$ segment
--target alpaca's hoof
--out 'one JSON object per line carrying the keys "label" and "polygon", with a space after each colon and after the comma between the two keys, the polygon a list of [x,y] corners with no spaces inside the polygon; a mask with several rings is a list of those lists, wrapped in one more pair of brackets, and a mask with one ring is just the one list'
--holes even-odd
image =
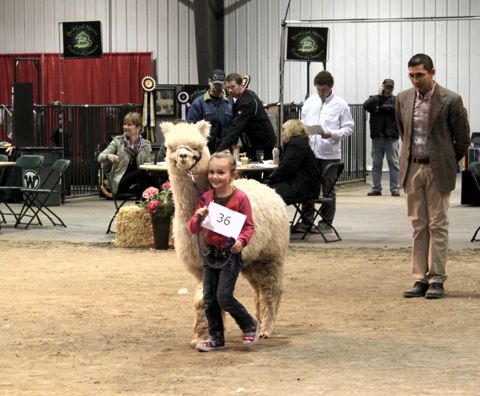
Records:
{"label": "alpaca's hoof", "polygon": [[208,335],[206,338],[198,337],[193,338],[190,342],[190,346],[195,349],[196,345],[200,342],[204,341],[208,339]]}
{"label": "alpaca's hoof", "polygon": [[264,338],[265,339],[270,338],[271,334],[271,332],[269,331],[262,331],[260,334],[260,338]]}

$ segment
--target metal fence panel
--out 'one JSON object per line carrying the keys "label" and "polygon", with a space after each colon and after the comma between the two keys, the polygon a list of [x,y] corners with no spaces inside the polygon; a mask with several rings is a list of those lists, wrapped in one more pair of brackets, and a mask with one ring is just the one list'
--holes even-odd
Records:
{"label": "metal fence panel", "polygon": [[[64,156],[71,160],[71,165],[65,176],[65,196],[77,196],[99,193],[99,166],[97,162],[97,157],[110,141],[110,137],[122,133],[122,124],[123,116],[129,111],[141,111],[141,105],[66,105],[62,106],[46,105],[34,105],[35,147],[64,147]],[[366,181],[366,116],[362,105],[349,105],[355,122],[355,129],[353,134],[342,142],[342,159],[345,164],[345,169],[338,183]],[[7,134],[11,129],[11,107],[0,106],[0,141],[7,141]],[[284,120],[300,117],[302,105],[292,103],[284,106]]]}
{"label": "metal fence panel", "polygon": [[[123,116],[129,111],[140,111],[142,105],[66,105],[62,106],[46,105],[35,105],[34,110],[34,120],[35,130],[33,146],[38,147],[64,147],[64,156],[71,160],[71,164],[65,176],[65,195],[75,196],[98,193],[99,187],[98,177],[99,167],[97,161],[98,154],[110,142],[110,137],[122,133],[122,124]],[[9,122],[11,108],[5,107],[0,107],[0,130],[0,141],[7,141],[7,134],[10,130]]]}
{"label": "metal fence panel", "polygon": [[[342,141],[342,160],[346,166],[337,184],[352,182],[366,182],[366,115],[362,104],[355,105],[350,105],[352,115],[355,125],[353,134]],[[301,119],[301,111],[303,104],[290,103],[284,105],[284,121],[294,118]],[[269,111],[279,111],[274,107],[280,107],[276,104],[267,106]]]}

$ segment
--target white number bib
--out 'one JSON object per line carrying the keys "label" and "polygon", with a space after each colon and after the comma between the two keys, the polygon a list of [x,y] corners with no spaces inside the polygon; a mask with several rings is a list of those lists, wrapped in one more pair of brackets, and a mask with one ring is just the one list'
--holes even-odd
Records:
{"label": "white number bib", "polygon": [[237,239],[246,220],[246,215],[227,208],[212,201],[208,207],[209,213],[203,221],[201,225],[203,227],[225,236]]}

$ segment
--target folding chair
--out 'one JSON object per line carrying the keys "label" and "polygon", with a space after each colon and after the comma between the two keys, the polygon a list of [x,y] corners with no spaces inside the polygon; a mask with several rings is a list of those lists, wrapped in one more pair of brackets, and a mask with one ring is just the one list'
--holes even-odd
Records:
{"label": "folding chair", "polygon": [[[27,228],[31,225],[34,218],[38,220],[38,225],[43,225],[39,216],[40,213],[47,217],[54,226],[60,225],[66,228],[66,226],[62,219],[47,206],[47,201],[53,193],[58,193],[57,187],[61,187],[61,179],[70,164],[70,160],[66,159],[57,159],[52,165],[50,170],[47,176],[42,183],[40,188],[24,187],[20,188],[20,192],[24,193],[24,203],[20,212],[17,217],[15,227],[21,224],[25,224],[25,228]],[[25,217],[29,217],[31,219],[26,223],[22,223],[22,221]],[[52,187],[47,187],[50,183]],[[55,222],[56,219],[59,223]]]}
{"label": "folding chair", "polygon": [[[284,199],[285,202],[287,206],[293,205],[292,206],[294,207],[295,211],[293,216],[291,220],[290,221],[290,229],[291,233],[293,233],[296,227],[300,222],[301,224],[303,212],[302,211],[302,205],[306,204],[313,198],[309,197],[301,197],[303,198],[289,199]],[[305,238],[305,234],[302,238],[303,239]]]}
{"label": "folding chair", "polygon": [[[7,162],[8,160],[8,156],[4,154],[0,154],[0,162]],[[0,222],[0,228],[1,230],[1,225],[2,221],[4,224],[6,221],[6,220],[3,214],[0,209],[0,215],[2,218],[2,220]],[[0,169],[0,180],[2,180],[3,179],[4,169]]]}
{"label": "folding chair", "polygon": [[[326,167],[321,179],[328,179],[332,180],[332,184],[329,190],[323,193],[323,196],[313,199],[308,200],[307,203],[314,206],[314,216],[311,224],[309,224],[302,237],[302,241],[308,233],[311,233],[312,229],[316,230],[322,237],[325,243],[341,241],[342,239],[334,226],[327,220],[323,217],[321,212],[323,207],[333,201],[331,194],[344,168],[344,163],[339,162],[330,164]],[[335,239],[330,239],[326,238],[324,229],[322,230],[317,221],[319,218],[330,227],[336,237]],[[319,205],[318,210],[314,205]]]}
{"label": "folding chair", "polygon": [[22,184],[18,185],[12,184],[13,171],[11,174],[6,186],[0,186],[0,205],[2,204],[6,206],[10,213],[3,213],[0,209],[0,215],[2,219],[2,222],[6,223],[5,215],[12,215],[17,223],[18,216],[7,202],[10,194],[20,191],[24,184],[30,187],[32,187],[40,181],[38,175],[44,161],[44,157],[41,155],[22,155],[16,159],[16,166],[22,170]]}
{"label": "folding chair", "polygon": [[[480,197],[480,181],[479,183],[480,177],[480,162],[471,162],[469,166],[469,169],[472,175],[472,177],[476,185],[477,191]],[[478,241],[480,241],[480,239],[476,239],[477,235],[478,234],[480,230],[480,225],[476,230],[471,240],[471,242]]]}
{"label": "folding chair", "polygon": [[[122,206],[127,202],[132,200],[136,200],[136,194],[132,193],[113,193],[113,190],[111,190],[111,196],[115,207],[115,211],[108,225],[106,233],[107,234],[116,232],[112,230],[112,225],[118,213]],[[110,189],[112,185],[111,174],[111,163],[104,163],[102,166],[102,172],[106,175],[109,182]]]}

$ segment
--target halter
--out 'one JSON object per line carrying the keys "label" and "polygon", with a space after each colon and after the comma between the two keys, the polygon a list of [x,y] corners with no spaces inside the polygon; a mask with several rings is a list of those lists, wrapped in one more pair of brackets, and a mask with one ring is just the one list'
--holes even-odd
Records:
{"label": "halter", "polygon": [[[188,172],[201,160],[202,156],[202,155],[201,151],[194,149],[186,145],[181,145],[176,148],[176,151],[181,148],[185,149],[194,155],[191,156],[194,161],[193,165],[186,171]],[[194,153],[197,152],[197,154]]]}

